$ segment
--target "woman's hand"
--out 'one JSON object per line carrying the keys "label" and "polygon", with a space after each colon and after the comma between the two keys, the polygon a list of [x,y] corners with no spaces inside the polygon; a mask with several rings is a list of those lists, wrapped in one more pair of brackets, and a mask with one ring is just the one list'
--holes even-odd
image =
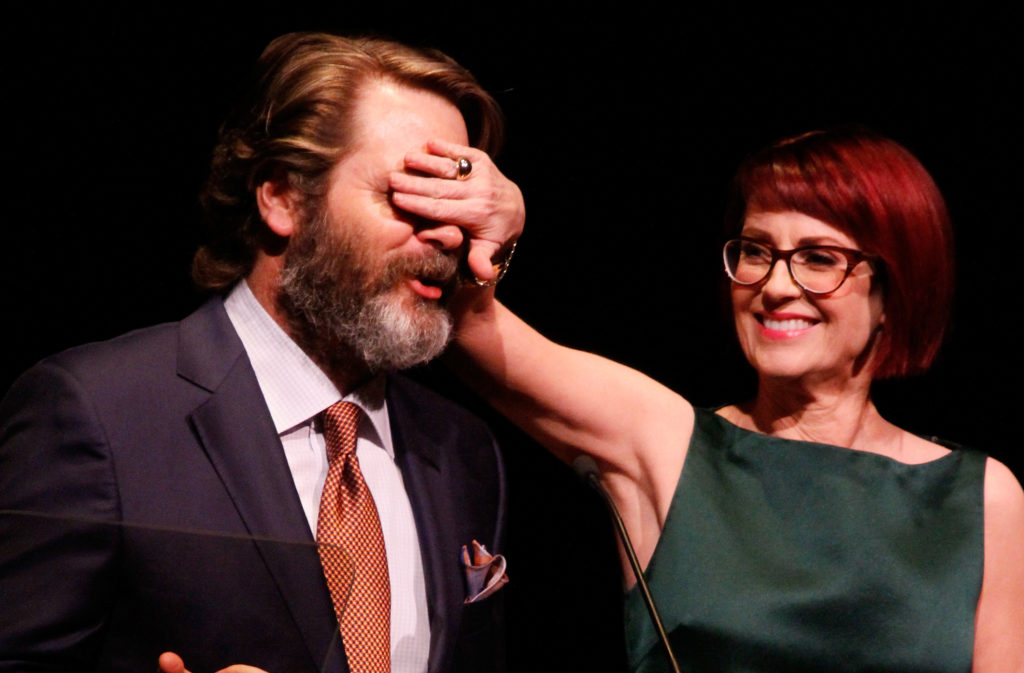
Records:
{"label": "woman's hand", "polygon": [[[411,151],[405,157],[405,166],[408,172],[391,172],[389,181],[394,205],[410,213],[430,220],[453,224],[463,229],[469,237],[468,265],[473,274],[481,281],[492,281],[496,274],[492,258],[521,234],[525,218],[525,207],[520,189],[499,171],[487,154],[477,149],[439,140],[430,140],[425,151]],[[459,178],[457,160],[466,158],[472,165],[469,175]]]}

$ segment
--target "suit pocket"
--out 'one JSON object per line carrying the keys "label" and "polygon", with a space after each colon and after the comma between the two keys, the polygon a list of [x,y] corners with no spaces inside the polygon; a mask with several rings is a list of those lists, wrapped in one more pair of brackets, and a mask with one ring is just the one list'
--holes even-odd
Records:
{"label": "suit pocket", "polygon": [[455,671],[495,671],[500,672],[505,670],[505,642],[503,604],[503,592],[499,592],[479,602],[463,605],[460,633],[456,650]]}

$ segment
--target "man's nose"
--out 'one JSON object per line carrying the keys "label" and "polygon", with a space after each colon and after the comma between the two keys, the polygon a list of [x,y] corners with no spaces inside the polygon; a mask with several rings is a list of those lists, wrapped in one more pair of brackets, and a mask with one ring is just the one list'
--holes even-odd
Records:
{"label": "man's nose", "polygon": [[427,222],[418,228],[415,235],[419,240],[436,248],[442,250],[452,250],[457,248],[462,245],[464,237],[462,230],[458,227],[451,224],[432,222]]}

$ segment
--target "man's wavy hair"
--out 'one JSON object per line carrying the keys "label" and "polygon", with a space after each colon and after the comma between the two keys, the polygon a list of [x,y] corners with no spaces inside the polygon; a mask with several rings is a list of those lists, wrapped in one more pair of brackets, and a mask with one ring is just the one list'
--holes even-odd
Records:
{"label": "man's wavy hair", "polygon": [[200,198],[206,218],[207,238],[193,259],[192,277],[200,289],[222,291],[250,273],[259,249],[280,244],[262,221],[255,201],[255,189],[268,180],[282,181],[300,194],[305,204],[314,203],[325,194],[330,171],[352,148],[352,119],[360,86],[370,79],[383,79],[436,93],[452,103],[464,116],[472,145],[494,155],[500,147],[505,125],[498,105],[467,70],[439,51],[406,46],[395,42],[371,38],[352,39],[321,33],[290,33],[274,39],[259,57],[253,90],[221,128],[208,179]]}

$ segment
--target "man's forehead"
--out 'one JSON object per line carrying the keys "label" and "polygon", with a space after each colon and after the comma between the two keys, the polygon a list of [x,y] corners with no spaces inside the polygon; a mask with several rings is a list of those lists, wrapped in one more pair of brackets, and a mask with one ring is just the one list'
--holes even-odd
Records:
{"label": "man's forehead", "polygon": [[359,87],[352,117],[352,139],[357,148],[366,148],[389,153],[423,149],[429,139],[441,139],[461,144],[468,144],[468,135],[464,119],[455,105],[444,97],[432,91],[414,87],[385,78],[369,79]]}

